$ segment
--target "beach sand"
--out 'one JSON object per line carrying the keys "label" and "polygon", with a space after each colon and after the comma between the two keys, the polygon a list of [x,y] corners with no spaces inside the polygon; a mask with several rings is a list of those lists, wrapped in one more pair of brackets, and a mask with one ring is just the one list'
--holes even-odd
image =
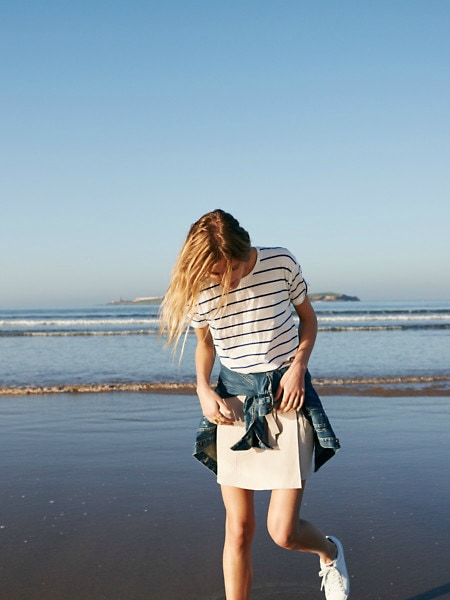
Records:
{"label": "beach sand", "polygon": [[[100,394],[65,394],[1,397],[0,540],[0,600],[223,600],[221,561],[224,516],[219,488],[210,472],[191,457],[193,437],[201,414],[195,396],[116,392]],[[450,411],[448,398],[328,396],[323,400],[343,449],[309,480],[301,515],[344,542],[354,600],[426,600],[450,598],[450,580],[447,555],[449,536],[448,506],[450,501],[448,420]],[[257,529],[254,545],[254,600],[322,600],[317,557],[277,549],[266,533],[265,520],[269,492],[256,493]]]}

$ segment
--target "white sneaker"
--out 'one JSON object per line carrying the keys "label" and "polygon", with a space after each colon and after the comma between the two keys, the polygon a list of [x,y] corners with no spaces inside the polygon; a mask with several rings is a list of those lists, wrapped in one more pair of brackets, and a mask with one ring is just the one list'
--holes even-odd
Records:
{"label": "white sneaker", "polygon": [[324,563],[320,562],[321,570],[318,575],[322,578],[321,590],[324,588],[326,600],[347,600],[350,590],[348,573],[345,562],[343,548],[341,543],[337,538],[330,536],[326,537],[335,544],[337,548],[337,557],[330,563]]}

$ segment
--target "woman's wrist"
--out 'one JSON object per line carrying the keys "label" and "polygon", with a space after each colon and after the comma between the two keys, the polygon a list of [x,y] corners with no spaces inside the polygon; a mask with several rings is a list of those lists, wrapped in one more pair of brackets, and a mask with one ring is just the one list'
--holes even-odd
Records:
{"label": "woman's wrist", "polygon": [[205,380],[206,381],[197,381],[196,387],[197,393],[201,393],[202,391],[209,390],[211,389],[211,385],[210,382]]}
{"label": "woman's wrist", "polygon": [[308,366],[308,361],[302,355],[299,351],[295,356],[291,358],[290,362],[292,367],[294,365],[299,368],[300,368],[305,371],[307,370]]}

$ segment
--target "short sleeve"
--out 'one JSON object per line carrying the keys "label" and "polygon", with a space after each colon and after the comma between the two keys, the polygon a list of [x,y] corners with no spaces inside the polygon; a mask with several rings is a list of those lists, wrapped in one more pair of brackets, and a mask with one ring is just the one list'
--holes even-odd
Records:
{"label": "short sleeve", "polygon": [[293,256],[292,269],[292,275],[290,283],[290,299],[293,305],[300,305],[304,300],[306,296],[308,291],[308,287],[306,282],[303,276],[301,267],[296,260]]}
{"label": "short sleeve", "polygon": [[203,328],[207,326],[208,324],[206,320],[202,318],[197,314],[195,314],[192,318],[190,322],[190,325],[195,329]]}
{"label": "short sleeve", "polygon": [[195,329],[203,328],[207,326],[208,324],[204,314],[203,315],[199,309],[199,305],[196,306],[198,307],[194,310],[192,312],[189,316],[190,320],[190,326],[194,328]]}

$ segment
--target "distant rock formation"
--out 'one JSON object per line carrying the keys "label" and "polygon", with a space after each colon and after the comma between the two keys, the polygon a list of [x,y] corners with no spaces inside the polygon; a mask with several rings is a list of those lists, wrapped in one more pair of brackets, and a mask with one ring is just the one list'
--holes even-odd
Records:
{"label": "distant rock formation", "polygon": [[[317,293],[309,294],[309,297],[312,302],[326,302],[335,301],[352,302],[361,300],[358,297],[334,292],[324,292],[322,293]],[[160,296],[153,296],[151,297],[142,297],[131,300],[124,300],[121,298],[108,302],[108,305],[160,305],[164,297]]]}
{"label": "distant rock formation", "polygon": [[337,293],[331,292],[326,292],[322,293],[308,294],[312,302],[325,301],[323,302],[336,301],[343,301],[347,302],[351,301],[351,302],[361,300],[355,296],[351,296],[344,294]]}

